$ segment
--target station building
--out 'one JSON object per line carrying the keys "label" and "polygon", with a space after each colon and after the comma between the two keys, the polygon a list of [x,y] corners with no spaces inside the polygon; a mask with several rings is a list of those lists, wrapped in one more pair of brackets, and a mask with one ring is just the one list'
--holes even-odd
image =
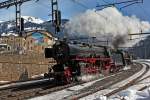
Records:
{"label": "station building", "polygon": [[30,52],[39,53],[44,53],[44,49],[47,47],[51,47],[55,42],[55,39],[53,35],[52,34],[52,33],[42,30],[31,30],[33,31],[29,31],[25,33],[26,34],[21,37],[18,36],[13,34],[5,35],[0,37],[0,44],[10,45],[8,46],[10,46],[9,51],[11,52],[26,53]]}

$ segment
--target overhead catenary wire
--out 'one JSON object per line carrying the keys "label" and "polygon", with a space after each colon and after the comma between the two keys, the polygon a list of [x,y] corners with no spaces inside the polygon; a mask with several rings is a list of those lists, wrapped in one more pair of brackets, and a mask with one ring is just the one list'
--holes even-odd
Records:
{"label": "overhead catenary wire", "polygon": [[[71,1],[77,4],[86,9],[91,9],[91,8],[75,0],[73,0]],[[105,19],[106,19],[108,18],[100,14],[95,11],[97,15],[98,14],[99,15]]]}
{"label": "overhead catenary wire", "polygon": [[[135,3],[131,3],[125,6],[127,7],[134,4],[139,3],[144,3],[142,2],[133,2]],[[140,38],[135,38],[131,39],[127,39],[129,40],[133,40],[140,39]],[[112,24],[116,25],[116,23],[112,23]],[[110,8],[112,5],[109,5]],[[108,8],[106,7],[105,7],[103,8]],[[107,20],[109,19],[107,18],[106,18]],[[110,20],[109,22],[111,23]],[[145,37],[140,37],[143,38]],[[113,6],[115,6],[114,4]],[[124,8],[125,8],[125,7],[124,6]]]}
{"label": "overhead catenary wire", "polygon": [[[86,9],[91,9],[91,8],[75,0],[71,0],[74,2]],[[102,17],[107,20],[109,19],[107,17],[102,15],[98,13],[97,12],[96,10],[95,12],[96,14]],[[112,7],[112,6],[113,5],[109,6]],[[117,25],[114,23],[113,23],[113,24]],[[110,22],[110,21],[109,20],[109,22]]]}
{"label": "overhead catenary wire", "polygon": [[[127,0],[129,1],[125,1],[114,3],[116,2],[110,3],[107,2],[107,4],[101,5],[98,6],[103,6],[103,8],[111,7],[115,7],[115,4],[130,3],[131,3],[133,4],[126,5],[126,7],[137,3],[143,3],[143,0]],[[74,0],[72,0],[72,1],[85,8],[86,9],[91,9],[91,8],[83,4],[78,1]],[[108,19],[108,18],[98,13],[95,13],[106,19]],[[102,1],[106,2],[104,0]],[[102,10],[101,8],[100,10]],[[96,11],[95,10],[95,12],[96,12]]]}
{"label": "overhead catenary wire", "polygon": [[143,3],[143,0],[131,0],[118,2],[112,2],[114,3],[107,2],[103,0],[101,0],[107,4],[99,5],[95,6],[98,7],[99,7],[100,11],[101,10],[108,7],[112,6],[116,6],[114,7],[118,8],[117,4],[118,5],[122,6],[120,5],[125,4],[127,4],[123,6],[118,9],[120,10],[129,6],[139,3]]}
{"label": "overhead catenary wire", "polygon": [[140,3],[142,2],[135,2],[131,3],[119,8],[120,10],[125,8],[134,4]]}
{"label": "overhead catenary wire", "polygon": [[[88,7],[88,6],[83,4],[76,0],[71,0],[74,2],[83,7],[87,9],[90,9],[90,7]],[[107,17],[102,15],[98,13],[97,12],[98,11],[95,11],[97,15],[98,14],[99,15],[110,22]],[[43,7],[46,7],[46,5],[42,3],[42,4],[37,3]],[[131,0],[128,2],[135,1],[140,1],[138,0]],[[112,6],[111,3],[110,6]],[[104,1],[106,0],[102,0]],[[114,22],[113,24],[115,24]],[[39,1],[40,0],[38,0],[38,1]],[[124,2],[123,1],[123,3],[124,3]],[[119,2],[119,4],[120,4],[120,3]],[[48,6],[47,5],[47,7],[48,7]]]}
{"label": "overhead catenary wire", "polygon": [[[91,9],[91,8],[75,0],[73,0],[71,1],[77,4],[86,9]],[[108,20],[108,18],[98,13],[97,12],[96,10],[95,13],[96,14],[107,20]]]}
{"label": "overhead catenary wire", "polygon": [[103,7],[111,5],[117,5],[130,3],[137,2],[143,3],[143,0],[129,0],[127,1],[117,2],[106,4],[96,6],[99,7]]}
{"label": "overhead catenary wire", "polygon": [[[146,35],[150,34],[150,33],[142,33],[142,29],[141,27],[141,32],[133,34],[130,35],[139,35],[139,38],[135,38],[130,40],[140,39],[141,39],[141,40],[145,38],[147,36],[141,37],[141,35]],[[149,18],[150,15],[148,13],[143,7],[142,5],[138,5],[140,6],[140,9],[143,14],[142,15],[148,18]],[[143,3],[143,0],[140,1],[142,2],[138,2],[140,3]],[[122,10],[121,8],[120,10]],[[139,26],[139,28],[140,28],[140,27]]]}
{"label": "overhead catenary wire", "polygon": [[[143,0],[130,0],[126,1],[118,2],[115,4],[120,4],[124,3],[122,4],[126,3],[128,4],[124,6],[123,5],[122,10],[123,8],[124,7],[124,8],[134,4],[141,3],[143,3]],[[89,7],[83,4],[78,1],[72,0],[74,2],[87,9],[91,9]],[[98,13],[95,13],[99,15],[105,19],[110,23],[115,25],[116,26],[118,25],[115,23],[111,23],[113,22],[109,21],[109,17],[108,19],[107,17],[102,15]],[[110,7],[114,6],[112,7],[116,6],[114,4],[116,3],[109,3],[107,7],[106,5],[108,4],[102,5],[104,8]],[[104,2],[105,2],[105,1],[104,0]],[[108,3],[108,2],[107,1],[107,3]],[[96,11],[95,10],[95,12],[96,12]]]}
{"label": "overhead catenary wire", "polygon": [[[96,10],[95,13],[96,15],[97,13],[97,15],[102,17],[103,18],[111,24],[114,24],[116,26],[118,25],[115,23],[111,23],[113,22],[109,21],[109,17],[108,19],[107,17],[102,15],[99,13],[98,14]],[[77,1],[73,0],[72,1],[78,4],[86,9],[91,9],[91,8]],[[108,39],[106,39],[106,42],[108,42]],[[112,5],[109,6],[112,7]],[[84,5],[84,6],[83,7],[83,5]]]}
{"label": "overhead catenary wire", "polygon": [[102,0],[103,2],[109,4],[107,3],[111,3],[110,2],[103,0]]}

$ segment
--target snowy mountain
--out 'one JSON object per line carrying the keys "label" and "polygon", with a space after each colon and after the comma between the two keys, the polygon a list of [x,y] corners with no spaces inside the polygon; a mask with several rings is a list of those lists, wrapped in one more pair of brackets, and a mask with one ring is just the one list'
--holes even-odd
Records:
{"label": "snowy mountain", "polygon": [[[30,16],[22,16],[23,19],[24,17],[24,29],[27,30],[33,30],[37,29],[42,30],[46,30],[51,32],[54,33],[54,27],[52,26],[52,22],[50,21],[45,21],[39,18]],[[15,26],[16,28],[15,20],[10,20],[12,21],[0,21],[0,34],[7,35],[9,33],[15,33]],[[62,19],[62,25],[66,23],[68,20],[66,19]]]}
{"label": "snowy mountain", "polygon": [[36,17],[26,16],[22,16],[22,18],[24,18],[25,23],[28,22],[39,24],[41,24],[45,22],[45,21],[41,19]]}

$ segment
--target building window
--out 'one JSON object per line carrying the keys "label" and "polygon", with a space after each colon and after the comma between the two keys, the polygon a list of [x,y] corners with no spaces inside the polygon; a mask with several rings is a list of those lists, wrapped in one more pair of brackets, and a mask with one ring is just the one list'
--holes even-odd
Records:
{"label": "building window", "polygon": [[28,47],[30,43],[29,42],[28,40]]}
{"label": "building window", "polygon": [[42,50],[46,49],[44,48],[46,47],[42,46]]}

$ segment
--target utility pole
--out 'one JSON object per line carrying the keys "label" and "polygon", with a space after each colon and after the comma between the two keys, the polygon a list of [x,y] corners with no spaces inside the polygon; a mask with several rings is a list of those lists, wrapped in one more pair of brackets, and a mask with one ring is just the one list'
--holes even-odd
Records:
{"label": "utility pole", "polygon": [[16,34],[17,32],[20,36],[21,34],[21,4],[15,4],[16,10]]}
{"label": "utility pole", "polygon": [[25,19],[21,18],[21,7],[22,3],[27,2],[32,0],[6,0],[8,1],[0,2],[0,9],[5,8],[9,8],[11,6],[15,6],[16,14],[16,26],[15,24],[16,27],[15,32],[20,36],[22,36],[22,31],[24,31],[24,20]]}
{"label": "utility pole", "polygon": [[57,34],[57,32],[60,32],[61,22],[61,12],[62,11],[58,10],[58,4],[57,0],[51,0],[52,12],[52,23],[55,28],[55,34]]}
{"label": "utility pole", "polygon": [[[24,29],[24,24],[23,26],[24,22],[23,24],[24,21],[21,17],[21,7],[22,3],[30,1],[33,1],[31,0],[6,0],[8,1],[0,2],[0,9],[5,8],[9,8],[11,6],[15,6],[16,8],[16,33],[17,33],[21,36],[22,36],[22,32]],[[55,28],[55,33],[60,32],[61,22],[61,12],[62,11],[58,10],[58,4],[57,0],[51,0],[52,10],[52,23]],[[40,0],[36,0],[38,1]]]}

